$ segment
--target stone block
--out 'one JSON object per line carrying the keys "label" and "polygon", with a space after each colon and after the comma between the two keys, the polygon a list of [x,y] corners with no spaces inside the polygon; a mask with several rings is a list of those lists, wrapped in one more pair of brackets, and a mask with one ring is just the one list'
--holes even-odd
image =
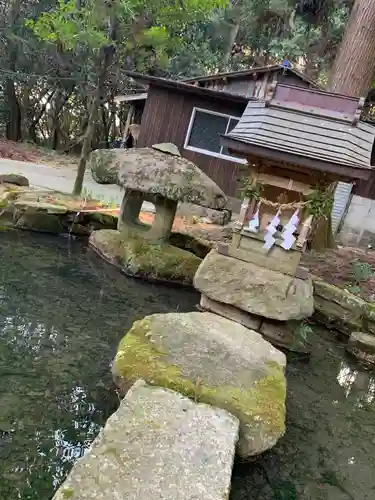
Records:
{"label": "stone block", "polygon": [[232,467],[239,424],[237,419],[224,410],[203,404],[198,404],[175,392],[166,389],[150,387],[139,379],[134,385],[121,403],[119,409],[112,415],[86,455],[77,461],[67,479],[55,495],[53,500],[121,500],[222,500],[229,497]]}
{"label": "stone block", "polygon": [[311,279],[303,280],[261,267],[249,262],[245,262],[232,257],[219,254],[216,250],[212,250],[201,263],[194,278],[194,286],[203,294],[214,300],[230,305],[254,315],[281,321],[298,320],[311,316],[313,312],[313,288]]}
{"label": "stone block", "polygon": [[289,351],[300,353],[309,353],[311,349],[306,338],[305,340],[300,333],[299,329],[302,325],[298,322],[280,322],[263,320],[259,330],[263,337],[275,346],[287,349]]}
{"label": "stone block", "polygon": [[323,323],[328,327],[332,327],[349,336],[353,330],[361,330],[364,325],[364,321],[368,313],[367,303],[362,299],[341,288],[331,285],[318,278],[313,277],[314,293],[314,298],[315,316],[318,321]]}
{"label": "stone block", "polygon": [[201,218],[205,218],[209,219],[212,224],[220,225],[224,225],[228,224],[231,220],[232,214],[230,210],[215,210],[191,204],[181,203],[178,207],[177,212],[177,216],[184,217],[188,217],[195,216]]}
{"label": "stone block", "polygon": [[227,198],[221,189],[205,174],[194,164],[185,158],[149,148],[134,148],[122,153],[117,153],[121,158],[121,166],[118,177],[118,182],[123,188],[150,194],[157,195],[172,201],[190,203],[214,209],[223,209],[227,202]]}
{"label": "stone block", "polygon": [[228,305],[218,301],[213,300],[206,296],[207,295],[201,294],[200,306],[203,310],[215,313],[228,319],[236,322],[252,330],[259,330],[261,324],[262,318],[258,316],[252,315],[235,307]]}

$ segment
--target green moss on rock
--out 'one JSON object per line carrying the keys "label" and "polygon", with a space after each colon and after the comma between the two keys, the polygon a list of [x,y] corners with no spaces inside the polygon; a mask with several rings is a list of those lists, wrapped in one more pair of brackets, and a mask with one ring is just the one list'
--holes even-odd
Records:
{"label": "green moss on rock", "polygon": [[59,234],[64,232],[59,215],[54,214],[50,214],[46,212],[25,211],[18,216],[14,227],[36,231],[45,232],[53,234]]}
{"label": "green moss on rock", "polygon": [[328,327],[332,327],[349,336],[353,331],[367,329],[366,325],[368,313],[368,304],[362,299],[354,295],[349,292],[338,287],[325,282],[319,278],[313,277],[315,318],[320,322],[324,324]]}
{"label": "green moss on rock", "polygon": [[116,184],[119,170],[120,164],[118,160],[118,156],[115,151],[109,149],[105,149],[101,150],[96,150],[91,153],[88,160],[89,167],[91,171],[93,178],[97,183],[102,184]]}
{"label": "green moss on rock", "polygon": [[63,487],[61,490],[61,494],[64,499],[72,499],[74,496],[74,491],[72,488],[68,487]]}
{"label": "green moss on rock", "polygon": [[185,284],[191,284],[195,273],[201,261],[198,257],[184,250],[167,244],[159,245],[151,244],[141,238],[129,238],[125,239],[119,231],[113,230],[102,230],[93,232],[90,238],[90,245],[100,254],[110,262],[121,267],[126,274],[139,277],[143,277],[156,280],[178,282]]}
{"label": "green moss on rock", "polygon": [[[243,457],[258,453],[274,445],[285,430],[285,408],[286,386],[282,362],[283,356],[257,334],[233,322],[209,313],[191,313],[175,315],[153,315],[136,322],[121,342],[113,366],[113,374],[118,384],[126,391],[130,383],[140,378],[151,384],[172,389],[192,399],[225,409],[240,419],[243,445],[239,447],[239,452]],[[251,360],[246,361],[246,347],[245,354],[238,352],[236,346],[229,345],[236,340],[237,331],[239,335],[238,346],[247,341],[255,357]],[[216,343],[215,333],[219,327],[221,332],[217,338],[217,345],[213,348],[211,342]],[[262,357],[257,358],[256,349],[262,350]],[[242,333],[249,336],[247,340],[243,340]],[[229,343],[221,335],[230,337]],[[189,343],[189,349],[185,349],[185,342]],[[220,356],[224,356],[223,361],[219,362]],[[201,322],[207,317],[207,324]]]}

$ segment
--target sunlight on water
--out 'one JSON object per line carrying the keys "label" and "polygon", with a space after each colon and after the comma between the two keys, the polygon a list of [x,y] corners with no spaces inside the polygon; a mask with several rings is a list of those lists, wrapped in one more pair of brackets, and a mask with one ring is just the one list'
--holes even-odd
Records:
{"label": "sunlight on water", "polygon": [[110,367],[118,342],[134,321],[152,313],[193,310],[200,297],[195,292],[152,285],[126,278],[100,260],[84,247],[68,240],[24,233],[1,233],[0,246],[0,472],[0,500],[49,500],[70,469],[74,461],[85,452],[106,420],[118,405],[118,397],[112,384]]}

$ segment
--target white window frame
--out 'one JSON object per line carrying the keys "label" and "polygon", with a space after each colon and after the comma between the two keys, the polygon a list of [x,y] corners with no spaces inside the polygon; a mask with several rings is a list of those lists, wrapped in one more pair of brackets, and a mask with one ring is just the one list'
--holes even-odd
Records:
{"label": "white window frame", "polygon": [[188,145],[190,139],[191,133],[195,120],[196,112],[202,112],[208,114],[225,117],[228,118],[228,122],[225,134],[227,134],[229,125],[230,123],[230,119],[240,120],[240,117],[232,115],[216,112],[202,108],[194,107],[192,112],[187,131],[184,144],[184,149],[200,153],[209,156],[222,159],[228,160],[236,163],[247,164],[247,159],[243,158],[236,157],[214,152],[207,150]]}

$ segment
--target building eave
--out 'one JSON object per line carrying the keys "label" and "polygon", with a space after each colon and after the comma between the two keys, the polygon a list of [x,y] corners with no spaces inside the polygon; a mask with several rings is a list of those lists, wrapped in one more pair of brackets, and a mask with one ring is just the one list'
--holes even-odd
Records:
{"label": "building eave", "polygon": [[300,155],[284,152],[277,149],[271,149],[230,137],[225,135],[221,135],[220,142],[223,146],[227,147],[231,152],[244,157],[253,157],[269,160],[276,164],[285,165],[290,164],[299,167],[310,169],[316,171],[327,172],[342,180],[353,181],[359,179],[367,180],[371,177],[374,170],[370,167],[364,166],[351,166],[343,165],[311,158]]}
{"label": "building eave", "polygon": [[204,96],[210,98],[220,99],[228,101],[246,103],[252,100],[257,101],[260,99],[253,97],[249,97],[239,94],[235,94],[223,91],[217,91],[196,86],[182,81],[170,80],[165,78],[149,76],[134,72],[126,71],[123,74],[135,80],[146,84],[168,89]]}

